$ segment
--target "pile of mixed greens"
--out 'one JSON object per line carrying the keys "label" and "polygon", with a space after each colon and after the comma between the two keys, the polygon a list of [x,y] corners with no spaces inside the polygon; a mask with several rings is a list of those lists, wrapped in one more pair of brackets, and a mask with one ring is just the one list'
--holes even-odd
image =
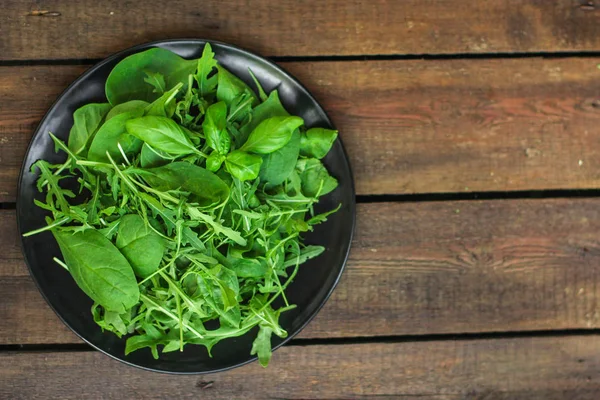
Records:
{"label": "pile of mixed greens", "polygon": [[[209,351],[219,341],[245,334],[258,324],[259,330],[251,351],[265,367],[271,358],[271,335],[287,337],[278,320],[281,313],[294,307],[284,293],[302,263],[324,252],[324,247],[303,245],[301,236],[340,208],[316,216],[312,206],[338,185],[320,161],[329,151],[337,136],[337,131],[319,128],[306,129],[300,117],[290,115],[281,104],[276,89],[267,96],[253,75],[258,94],[216,62],[210,44],[206,44],[201,59],[187,60],[167,50],[154,48],[125,58],[115,66],[106,81],[107,104],[87,104],[76,110],[67,145],[50,133],[56,149],[67,153],[67,160],[58,166],[39,159],[31,169],[40,173],[36,188],[45,194],[45,202],[35,200],[36,205],[48,211],[47,226],[30,232],[26,236],[50,230],[58,243],[64,260],[54,260],[69,271],[79,287],[95,302],[91,310],[95,321],[102,329],[127,338],[125,354],[148,347],[156,359],[160,345],[163,353],[183,349],[186,344],[204,345]],[[274,300],[279,298],[282,306],[274,310]]]}

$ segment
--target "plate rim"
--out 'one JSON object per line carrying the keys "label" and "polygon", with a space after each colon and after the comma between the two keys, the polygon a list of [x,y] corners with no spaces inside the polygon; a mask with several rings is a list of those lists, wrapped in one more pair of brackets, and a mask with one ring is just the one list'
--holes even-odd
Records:
{"label": "plate rim", "polygon": [[[238,46],[216,40],[212,40],[201,38],[176,38],[151,41],[135,45],[111,54],[92,65],[68,85],[64,89],[48,108],[34,130],[24,155],[17,182],[16,210],[17,228],[22,254],[29,273],[39,292],[45,301],[64,325],[68,327],[74,334],[94,349],[111,358],[129,366],[152,372],[176,375],[202,375],[226,371],[246,365],[257,360],[258,356],[251,356],[248,360],[233,364],[225,367],[203,371],[175,371],[148,367],[131,362],[107,352],[85,338],[71,326],[55,308],[41,287],[31,267],[25,251],[25,247],[20,215],[22,206],[21,195],[24,174],[26,173],[26,161],[36,138],[42,134],[40,130],[57,104],[69,93],[74,86],[95,72],[104,65],[114,60],[141,52],[150,48],[181,43],[201,46],[208,43],[217,45],[223,48],[242,53],[246,56],[259,60],[278,70],[288,79],[297,85],[311,101],[319,105],[324,115],[326,121],[331,127],[336,128],[324,107],[320,103],[302,83],[284,68],[268,58],[262,56]],[[341,138],[337,136],[339,142],[350,179],[349,183],[352,197],[349,204],[351,215],[349,243],[338,274],[321,302],[311,314],[297,329],[278,344],[272,347],[273,352],[286,344],[301,332],[316,316],[327,302],[337,286],[346,267],[352,246],[356,225],[356,193],[353,173],[348,154]]]}

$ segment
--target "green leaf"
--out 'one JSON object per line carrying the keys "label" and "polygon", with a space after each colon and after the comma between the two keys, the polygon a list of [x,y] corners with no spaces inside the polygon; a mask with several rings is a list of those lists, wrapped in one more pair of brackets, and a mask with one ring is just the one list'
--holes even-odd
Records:
{"label": "green leaf", "polygon": [[300,134],[298,130],[296,130],[287,144],[281,148],[263,157],[263,161],[259,175],[261,183],[267,184],[267,188],[270,188],[279,185],[285,181],[294,169],[299,156],[300,146]]}
{"label": "green leaf", "polygon": [[68,148],[75,154],[83,153],[85,156],[85,151],[90,141],[94,136],[106,115],[111,109],[111,105],[107,103],[98,104],[93,103],[82,106],[73,113],[74,124],[70,131],[68,142]]}
{"label": "green leaf", "polygon": [[302,192],[308,197],[322,196],[331,192],[337,187],[338,183],[336,179],[330,176],[327,170],[319,160],[313,158],[309,159],[299,159],[296,165],[296,169],[299,173],[302,184]]}
{"label": "green leaf", "polygon": [[161,166],[173,161],[170,155],[164,152],[154,149],[146,143],[144,143],[141,150],[140,157],[140,165],[144,168],[151,168]]}
{"label": "green leaf", "polygon": [[165,246],[162,238],[151,229],[139,215],[135,214],[129,214],[122,217],[116,241],[116,246],[120,250],[130,263],[136,275],[142,278],[149,276],[157,270],[163,257]]}
{"label": "green leaf", "polygon": [[287,117],[272,117],[267,119],[262,122],[253,130],[245,144],[239,150],[261,154],[269,154],[283,147],[289,142],[294,131],[301,126],[304,122],[300,117],[291,116]]}
{"label": "green leaf", "polygon": [[215,150],[218,154],[225,155],[229,152],[231,145],[231,139],[226,129],[227,117],[227,105],[223,102],[220,102],[213,104],[207,109],[204,121],[202,125],[206,140],[209,147]]}
{"label": "green leaf", "polygon": [[268,98],[262,103],[257,106],[252,112],[250,121],[240,128],[242,143],[244,143],[252,131],[261,123],[265,120],[271,117],[282,117],[289,116],[289,114],[283,106],[280,101],[277,90],[275,90],[270,93]]}
{"label": "green leaf", "polygon": [[251,355],[257,355],[260,365],[264,367],[267,367],[270,361],[272,355],[271,344],[271,337],[273,330],[269,327],[260,325],[260,328],[256,338],[252,345],[251,351]]}
{"label": "green leaf", "polygon": [[312,128],[302,135],[300,145],[300,154],[305,157],[321,159],[327,155],[338,135],[338,131],[322,128]]}
{"label": "green leaf", "polygon": [[207,159],[206,162],[206,166],[209,171],[214,172],[218,171],[226,157],[223,155],[217,153],[217,152],[213,152]]}
{"label": "green leaf", "polygon": [[166,89],[166,85],[164,77],[160,72],[154,72],[145,70],[144,72],[147,76],[144,79],[145,82],[153,86],[153,93],[157,93],[160,94],[164,93]]}
{"label": "green leaf", "polygon": [[128,261],[108,239],[96,230],[90,229],[74,234],[57,230],[52,231],[58,243],[66,264],[77,285],[93,300],[104,307],[108,311],[113,311],[121,313],[137,304],[140,295],[136,279],[132,268]]}
{"label": "green leaf", "polygon": [[253,103],[257,102],[256,96],[250,88],[240,79],[224,68],[217,65],[218,74],[217,75],[218,80],[217,91],[216,93],[218,101],[224,101],[228,106],[231,105],[235,98],[236,98],[244,93],[248,93],[254,98]]}
{"label": "green leaf", "polygon": [[214,58],[214,53],[209,43],[206,43],[201,58],[197,62],[197,72],[195,76],[198,83],[199,93],[202,97],[215,92],[217,81],[217,75],[211,75],[213,71],[217,66],[217,62]]}
{"label": "green leaf", "polygon": [[183,85],[182,83],[178,83],[178,84],[168,91],[163,94],[157,99],[145,108],[144,115],[157,116],[171,118],[175,112],[176,106],[176,96]]}
{"label": "green leaf", "polygon": [[260,278],[265,276],[267,272],[267,267],[266,263],[261,263],[258,259],[238,258],[228,258],[231,264],[232,269],[239,277],[244,278]]}
{"label": "green leaf", "polygon": [[299,254],[292,254],[285,260],[284,264],[284,268],[288,268],[297,264],[295,263],[302,264],[308,260],[317,257],[325,251],[325,248],[322,246],[309,245],[302,249]]}
{"label": "green leaf", "polygon": [[258,80],[255,76],[250,68],[248,68],[248,71],[252,78],[257,88],[259,95],[260,100],[264,102],[268,98],[262,86]]}
{"label": "green leaf", "polygon": [[106,82],[105,90],[108,100],[113,106],[132,100],[140,100],[151,102],[157,99],[163,93],[156,93],[154,87],[145,81],[149,73],[160,73],[165,79],[165,88],[171,88],[180,83],[187,84],[188,76],[196,71],[197,64],[196,60],[186,60],[168,50],[159,48],[154,48],[128,56],[117,64],[111,72]]}
{"label": "green leaf", "polygon": [[128,133],[140,139],[154,148],[172,155],[185,155],[199,152],[190,140],[188,130],[180,126],[174,121],[168,118],[156,116],[147,116],[139,118],[131,119],[125,125]]}
{"label": "green leaf", "polygon": [[164,166],[148,169],[143,174],[144,179],[155,189],[162,191],[176,190],[180,190],[191,193],[194,199],[203,206],[218,204],[227,200],[229,196],[229,187],[215,174],[205,169],[186,162],[174,162]]}
{"label": "green leaf", "polygon": [[106,154],[107,151],[114,160],[122,160],[122,155],[118,147],[119,143],[126,155],[137,153],[140,151],[143,143],[138,139],[128,133],[125,128],[126,122],[140,115],[133,111],[122,113],[117,115],[105,122],[96,134],[90,146],[88,157],[90,161],[108,162],[109,160]]}
{"label": "green leaf", "polygon": [[106,116],[107,121],[120,114],[126,113],[130,113],[134,115],[139,115],[139,116],[143,115],[143,111],[150,103],[140,100],[132,100],[127,102],[117,105],[110,110]]}
{"label": "green leaf", "polygon": [[239,150],[236,150],[227,155],[225,162],[227,171],[233,176],[243,181],[256,179],[259,173],[263,161],[260,156],[247,153]]}

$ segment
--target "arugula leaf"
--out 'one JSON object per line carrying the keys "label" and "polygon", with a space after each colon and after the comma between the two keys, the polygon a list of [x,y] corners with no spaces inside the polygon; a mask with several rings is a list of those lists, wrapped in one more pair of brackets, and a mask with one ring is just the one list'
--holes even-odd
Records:
{"label": "arugula leaf", "polygon": [[224,101],[229,107],[236,98],[244,93],[249,94],[253,99],[253,103],[257,102],[256,96],[248,86],[243,81],[221,66],[217,65],[216,67],[218,71],[217,75],[218,81],[216,94],[218,101]]}
{"label": "arugula leaf", "polygon": [[144,79],[144,81],[154,87],[153,93],[157,93],[161,94],[165,92],[166,88],[166,85],[164,77],[160,72],[154,72],[146,70],[143,72],[147,75]]}
{"label": "arugula leaf", "polygon": [[217,62],[214,58],[214,53],[210,44],[207,43],[204,48],[201,58],[197,62],[197,72],[195,76],[198,83],[198,87],[200,96],[204,97],[215,91],[217,83],[217,76],[215,75],[211,76],[212,72],[217,66]]}

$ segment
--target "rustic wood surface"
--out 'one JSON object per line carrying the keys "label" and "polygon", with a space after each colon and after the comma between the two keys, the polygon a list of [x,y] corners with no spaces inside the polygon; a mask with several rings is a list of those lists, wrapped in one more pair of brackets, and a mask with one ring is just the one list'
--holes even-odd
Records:
{"label": "rustic wood surface", "polygon": [[[298,62],[281,64],[308,86],[329,113],[339,129],[350,156],[355,175],[358,194],[387,194],[596,188],[600,186],[600,130],[600,71],[595,67],[599,62],[596,58],[534,59],[463,60],[407,60],[352,62]],[[33,130],[47,109],[67,85],[87,68],[83,66],[0,67],[0,88],[4,96],[0,108],[0,201],[15,201],[18,172]]]}
{"label": "rustic wood surface", "polygon": [[[60,398],[363,399],[505,400],[510,399],[600,399],[600,170],[600,2],[596,0],[459,0],[201,1],[165,1],[4,0],[0,17],[0,330],[0,399]],[[225,41],[272,58],[304,83],[333,118],[350,156],[359,196],[358,221],[350,259],[340,284],[323,309],[292,343],[276,351],[268,370],[255,363],[228,372],[205,376],[174,376],[149,373],[119,363],[88,348],[52,312],[31,280],[21,253],[14,212],[19,169],[32,133],[47,109],[68,84],[98,60],[127,47],[152,40],[188,37]]]}
{"label": "rustic wood surface", "polygon": [[232,371],[206,376],[179,376],[161,375],[125,366],[95,352],[25,353],[0,353],[0,398],[81,399],[82,391],[73,385],[81,381],[86,393],[93,393],[94,397],[115,399],[128,398],[159,399],[163,398],[252,399],[346,399],[350,398],[462,400],[466,399],[505,400],[509,399],[550,400],[566,399],[595,400],[600,389],[600,338],[594,336],[528,338],[337,345],[287,346],[275,352],[269,369],[265,370],[256,363]]}
{"label": "rustic wood surface", "polygon": [[167,3],[161,0],[148,0],[143,2],[78,0],[46,0],[42,1],[4,0],[2,6],[0,60],[66,59],[100,58],[129,46],[149,41],[170,38],[201,37],[229,42],[269,56],[376,55],[519,52],[600,51],[600,39],[597,29],[600,19],[600,9],[579,0],[506,0],[484,1],[462,0],[388,0],[366,1],[353,0],[303,1],[292,0],[270,1],[237,1],[233,0],[205,1],[174,0]]}
{"label": "rustic wood surface", "polygon": [[[347,269],[338,288],[314,321],[300,334],[302,338],[354,337],[565,329],[590,329],[600,327],[600,313],[597,288],[600,284],[600,199],[556,199],[552,200],[516,200],[364,204],[359,206],[356,235]],[[0,211],[0,225],[6,228],[0,235],[1,242],[12,243],[10,250],[0,255],[0,286],[4,295],[0,307],[0,338],[4,344],[71,343],[80,342],[49,309],[31,281],[17,249],[14,213]]]}

